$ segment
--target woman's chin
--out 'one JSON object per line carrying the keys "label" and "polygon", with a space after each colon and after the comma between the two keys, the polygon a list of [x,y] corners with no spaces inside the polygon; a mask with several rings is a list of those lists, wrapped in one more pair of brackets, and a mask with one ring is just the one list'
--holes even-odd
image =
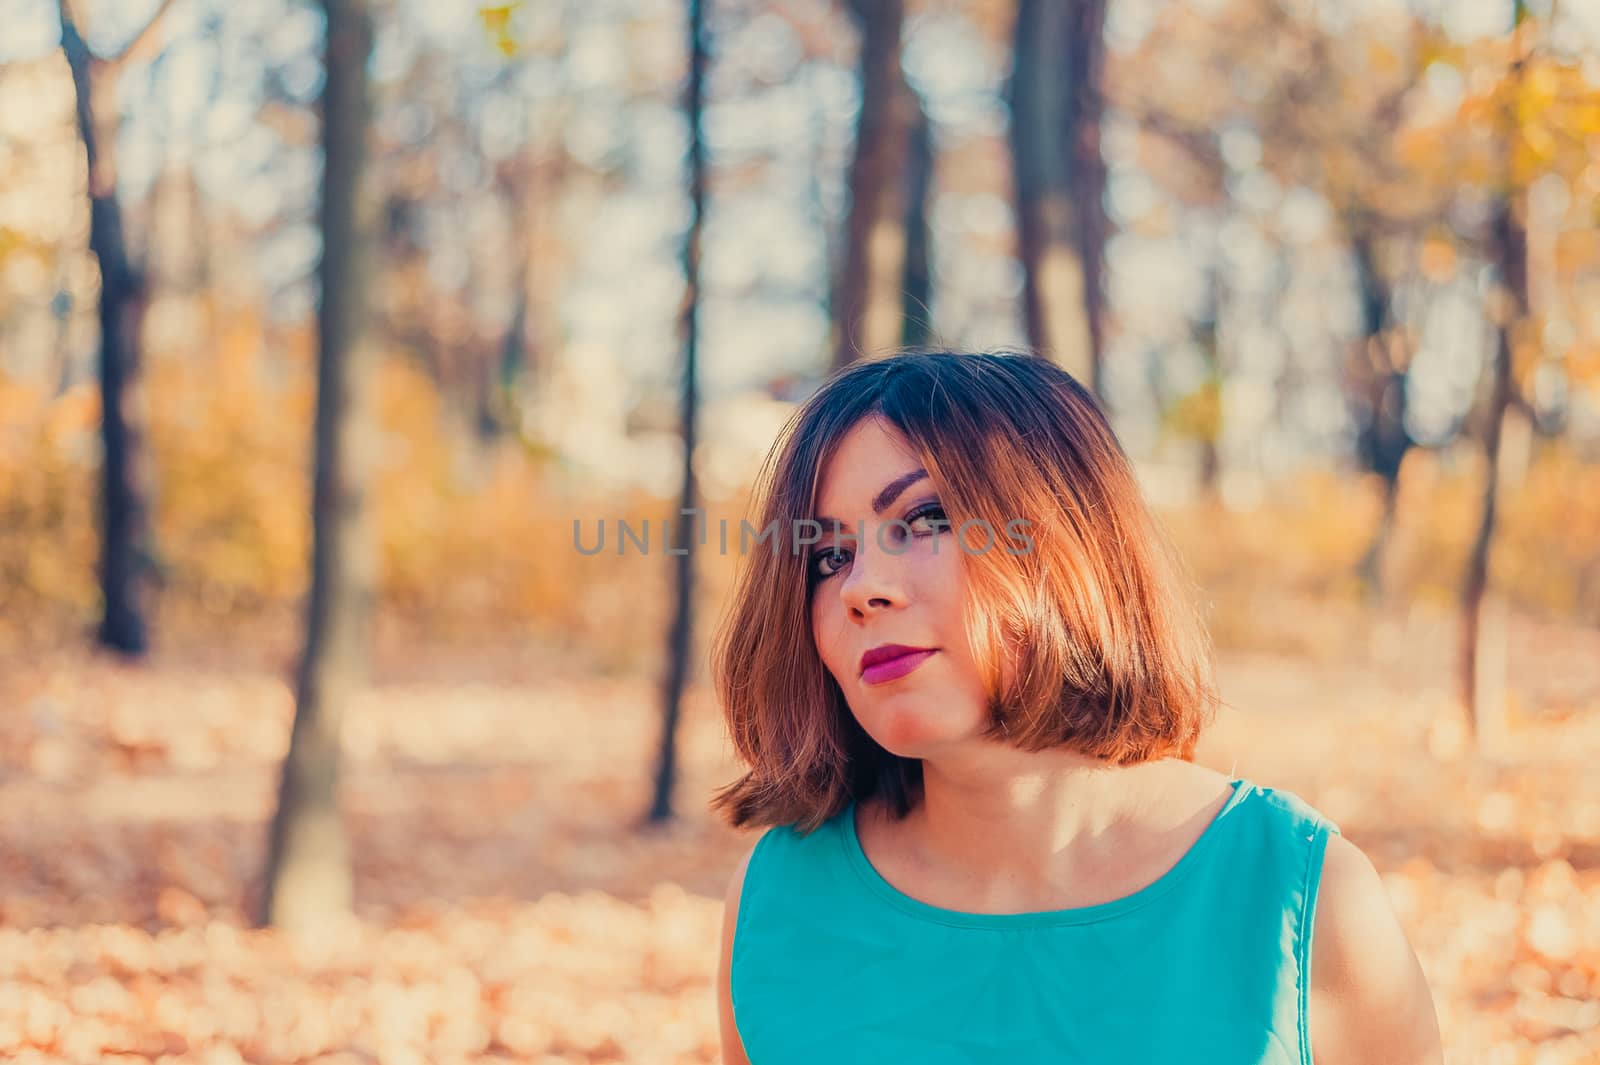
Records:
{"label": "woman's chin", "polygon": [[941,717],[936,713],[908,704],[904,706],[879,708],[863,726],[879,745],[891,753],[904,758],[924,758],[951,744],[975,736],[982,725],[976,721],[964,725]]}

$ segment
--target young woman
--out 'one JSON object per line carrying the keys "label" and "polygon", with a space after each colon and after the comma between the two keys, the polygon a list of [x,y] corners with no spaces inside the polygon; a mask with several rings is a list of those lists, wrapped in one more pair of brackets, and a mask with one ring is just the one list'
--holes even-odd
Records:
{"label": "young woman", "polygon": [[713,668],[737,753],[750,768],[712,801],[732,825],[766,828],[730,879],[717,987],[724,1062],[763,1065],[866,1063],[1421,1065],[1443,1061],[1436,1015],[1421,969],[1367,857],[1298,796],[1194,765],[1194,745],[1216,706],[1207,639],[1172,551],[1147,512],[1128,462],[1095,400],[1066,372],[1028,355],[910,352],[843,370],[798,410],[762,471],[738,586],[713,646]]}

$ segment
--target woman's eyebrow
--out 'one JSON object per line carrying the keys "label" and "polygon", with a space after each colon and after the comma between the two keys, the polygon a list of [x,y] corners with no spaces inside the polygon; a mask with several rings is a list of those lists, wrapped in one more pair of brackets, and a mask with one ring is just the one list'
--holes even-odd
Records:
{"label": "woman's eyebrow", "polygon": [[[883,488],[872,501],[872,508],[875,514],[882,514],[899,496],[907,487],[928,476],[924,469],[919,468],[896,478]],[[820,516],[812,519],[823,526],[833,525],[842,526],[847,524],[838,519]]]}

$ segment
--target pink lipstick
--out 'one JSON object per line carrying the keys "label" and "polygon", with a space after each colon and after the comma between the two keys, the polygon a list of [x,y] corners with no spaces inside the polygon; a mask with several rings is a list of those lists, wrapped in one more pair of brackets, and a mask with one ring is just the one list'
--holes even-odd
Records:
{"label": "pink lipstick", "polygon": [[937,649],[922,649],[888,645],[868,652],[863,657],[864,667],[861,674],[863,682],[870,684],[884,683],[904,676],[912,672],[935,653]]}

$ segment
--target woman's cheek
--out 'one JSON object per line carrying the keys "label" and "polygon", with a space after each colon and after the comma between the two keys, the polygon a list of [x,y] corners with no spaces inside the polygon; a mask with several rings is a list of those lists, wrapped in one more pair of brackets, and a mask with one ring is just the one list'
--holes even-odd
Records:
{"label": "woman's cheek", "polygon": [[841,618],[830,617],[826,605],[814,604],[812,614],[814,643],[825,667],[842,687],[853,677],[846,663],[839,660],[843,651],[843,636],[844,626]]}

